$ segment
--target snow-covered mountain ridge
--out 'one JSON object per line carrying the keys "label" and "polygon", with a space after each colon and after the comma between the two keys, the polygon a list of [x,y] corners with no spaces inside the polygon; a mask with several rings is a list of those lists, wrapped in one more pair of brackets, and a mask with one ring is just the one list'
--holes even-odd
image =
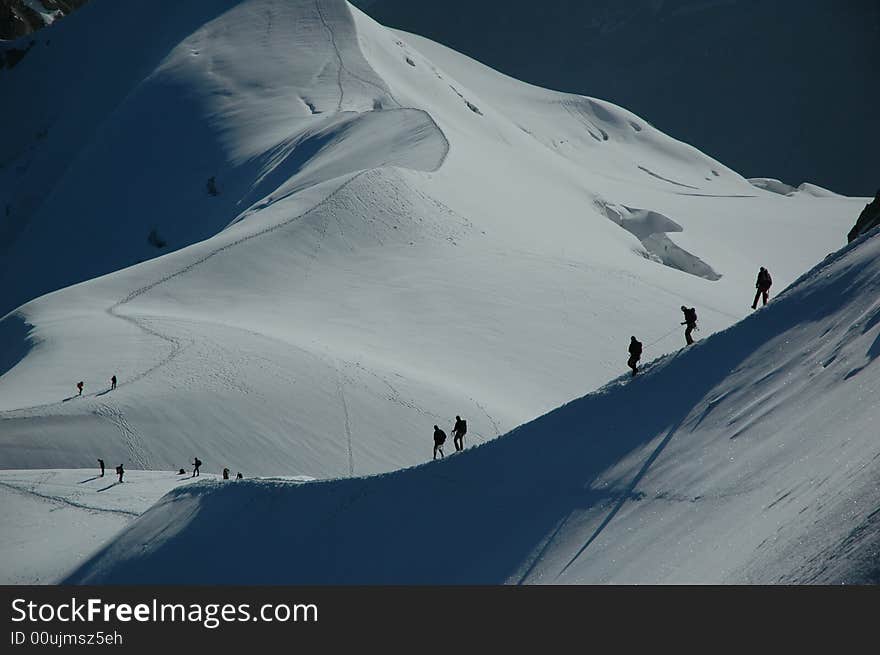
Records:
{"label": "snow-covered mountain ridge", "polygon": [[[217,573],[230,555],[220,548],[199,572],[200,580],[260,581],[282,547],[315,563],[309,572],[290,567],[272,581],[624,581],[833,579],[821,571],[846,538],[859,557],[840,560],[840,579],[858,572],[870,522],[869,407],[851,397],[852,384],[870,384],[873,286],[870,242],[829,261],[779,301],[774,296],[838,245],[865,202],[807,185],[794,188],[743,176],[604,100],[524,85],[429,40],[386,29],[341,0],[219,0],[203,3],[93,1],[52,28],[51,53],[39,43],[12,69],[0,71],[0,89],[23,102],[0,105],[0,124],[18,127],[0,142],[0,304],[0,432],[4,518],[19,527],[0,541],[7,581],[59,580],[104,543],[108,547],[69,580],[132,580],[161,561],[190,562],[215,525],[249,531],[246,543],[283,511],[294,534],[265,534],[253,566]],[[644,341],[646,363],[683,345],[680,305],[697,307],[698,346],[662,360],[643,379],[583,397],[624,371],[630,334]],[[434,423],[448,429],[456,414],[468,419],[468,451],[441,465],[409,468],[430,458]],[[756,272],[762,264],[773,272],[772,305],[716,339],[706,339],[750,314]],[[180,489],[177,473],[198,456],[206,475],[242,471],[246,480]],[[475,547],[469,560],[413,562],[411,554],[452,543],[463,533]],[[97,457],[131,472],[125,484],[101,486],[91,472]],[[58,509],[56,541],[77,546],[62,556],[41,509]],[[828,422],[844,412],[857,432],[832,435]],[[324,480],[297,488],[256,476]],[[858,497],[852,535],[842,508]],[[76,77],[64,63],[76,60],[86,74]],[[389,534],[398,549],[377,554]]]}
{"label": "snow-covered mountain ridge", "polygon": [[880,338],[880,240],[876,230],[822,262],[756,315],[681,352],[656,360],[635,380],[625,376],[494,441],[440,461],[375,477],[294,485],[282,482],[206,483],[173,490],[66,580],[75,583],[208,583],[219,579],[240,584],[761,583],[878,583],[880,535],[880,442],[877,438]]}
{"label": "snow-covered mountain ridge", "polygon": [[[640,335],[650,359],[682,344],[679,305],[696,306],[703,337],[747,315],[758,265],[769,265],[779,290],[841,241],[863,200],[801,192],[783,195],[758,188],[720,163],[658,131],[634,114],[599,99],[547,91],[512,80],[437,44],[387,30],[341,0],[219,0],[209,3],[118,3],[96,0],[53,27],[52,54],[37,48],[0,79],[5,90],[30,102],[3,106],[3,123],[20,126],[0,146],[3,221],[2,298],[10,313],[1,321],[0,465],[10,468],[89,467],[99,453],[135,468],[174,470],[197,454],[215,472],[224,466],[259,475],[345,476],[386,471],[425,460],[432,427],[466,415],[474,440],[482,443],[597,386],[624,369],[629,334]],[[61,64],[73,50],[90,76],[76,79]],[[158,22],[148,36],[138,29],[146,11]],[[83,397],[72,398],[78,379],[87,385]],[[119,377],[119,389],[106,393],[110,375]]]}

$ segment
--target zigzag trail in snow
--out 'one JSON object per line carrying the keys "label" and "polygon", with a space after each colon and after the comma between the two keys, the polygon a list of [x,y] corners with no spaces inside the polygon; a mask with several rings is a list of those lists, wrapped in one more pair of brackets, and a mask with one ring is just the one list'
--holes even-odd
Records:
{"label": "zigzag trail in snow", "polygon": [[122,435],[129,453],[130,459],[139,468],[146,470],[150,469],[150,458],[143,440],[137,431],[126,419],[121,410],[107,403],[101,402],[95,410],[95,414],[110,421]]}
{"label": "zigzag trail in snow", "polygon": [[[171,361],[180,354],[183,348],[178,339],[153,329],[145,324],[143,316],[119,313],[120,308],[161,285],[189,272],[217,255],[256,238],[272,233],[308,216],[317,211],[356,179],[369,171],[362,171],[347,180],[320,202],[311,208],[293,217],[218,247],[187,265],[155,281],[136,289],[104,311],[110,316],[130,323],[147,334],[171,344],[171,350],[166,356],[148,368],[124,381],[119,383],[118,388],[134,383],[148,376]],[[0,418],[16,418],[29,411],[60,406],[62,401],[50,403],[0,412]],[[83,397],[94,397],[94,393]]]}
{"label": "zigzag trail in snow", "polygon": [[[250,234],[244,236],[216,248],[187,265],[133,291],[105,310],[108,315],[130,323],[145,333],[169,344],[171,348],[167,355],[150,367],[120,383],[119,387],[137,382],[170,362],[181,353],[185,346],[179,339],[152,328],[145,323],[144,318],[136,315],[121,313],[120,308],[165,283],[189,272],[217,255],[249,241],[272,233],[309,216],[318,211],[362,175],[382,167],[384,163],[374,167],[362,170],[352,174],[335,189],[312,207],[294,216]],[[61,401],[2,411],[0,418],[14,418],[25,416],[27,412],[59,406]],[[423,112],[435,127],[445,144],[444,150],[436,170],[442,166],[449,153],[449,141],[434,120],[427,112]],[[282,201],[293,193],[273,198],[274,202]],[[82,397],[94,397],[94,393]]]}
{"label": "zigzag trail in snow", "polygon": [[[135,316],[119,313],[119,308],[157,287],[192,270],[215,256],[250,240],[272,233],[306,217],[319,210],[360,176],[385,164],[381,164],[373,168],[362,170],[346,180],[316,205],[298,215],[224,245],[212,251],[188,265],[154,282],[137,289],[105,311],[110,315],[131,323],[146,333],[165,341],[171,345],[171,350],[166,357],[141,373],[131,378],[127,383],[133,383],[167,364],[179,354],[183,347],[178,340],[171,336],[151,329]],[[402,108],[389,89],[381,88],[374,83],[355,74],[346,68],[332,28],[328,23],[320,6],[320,1],[316,0],[315,5],[323,26],[327,31],[339,65],[338,81],[340,94],[337,110],[342,111],[344,96],[344,86],[341,80],[342,70],[352,77],[372,86],[392,98],[398,107]],[[417,110],[422,112],[431,122],[446,144],[439,163],[433,170],[437,170],[444,164],[449,152],[449,140],[428,112]],[[274,201],[282,200],[287,196],[281,196]],[[353,473],[353,460],[350,467]]]}
{"label": "zigzag trail in snow", "polygon": [[[122,307],[159,286],[191,271],[215,256],[253,239],[267,235],[305,218],[318,211],[363,174],[387,165],[387,162],[377,162],[375,166],[356,172],[314,206],[293,217],[237,239],[213,250],[189,264],[153,282],[136,289],[110,307],[105,310],[108,315],[130,323],[145,333],[169,344],[170,349],[167,355],[150,367],[120,383],[119,386],[132,384],[148,376],[177,357],[186,346],[173,336],[159,331],[146,324],[142,317],[121,312]],[[327,31],[338,62],[340,96],[337,110],[342,111],[345,90],[341,78],[343,70],[352,77],[375,88],[392,99],[399,109],[410,109],[422,113],[430,122],[443,142],[443,150],[438,164],[431,170],[436,171],[442,166],[448,156],[450,147],[448,139],[431,115],[423,110],[415,108],[404,108],[394,97],[390,90],[380,86],[355,74],[346,67],[332,28],[325,17],[319,1],[316,0],[315,5],[323,25]],[[20,412],[51,408],[60,404],[56,402],[0,412],[0,418],[20,417]],[[273,198],[273,203],[283,200],[294,193],[290,193]]]}
{"label": "zigzag trail in snow", "polygon": [[[7,465],[49,467],[71,462],[68,452],[86,466],[108,432],[121,459],[171,468],[191,452],[212,452],[254,474],[288,472],[328,476],[386,471],[422,461],[421,428],[467,412],[474,441],[496,435],[616,376],[627,358],[616,355],[618,334],[635,332],[657,355],[669,350],[680,303],[699,306],[707,334],[744,315],[742,271],[793,228],[782,223],[797,212],[805,246],[797,257],[773,260],[780,286],[805,268],[835,229],[827,215],[841,200],[823,199],[821,232],[814,202],[797,205],[749,186],[731,171],[607,103],[528,87],[436,45],[384,28],[339,0],[229,0],[232,10],[205,23],[194,8],[183,26],[174,12],[163,14],[177,29],[152,76],[129,81],[135,88],[115,110],[110,132],[87,163],[123,170],[137,143],[166,160],[168,168],[143,173],[175,203],[142,205],[163,209],[162,235],[184,250],[38,300],[22,310],[40,341],[0,383],[5,417],[28,417],[2,425]],[[656,266],[626,232],[593,212],[588,202],[596,195],[662,213],[686,228],[691,247],[726,274],[717,286]],[[88,204],[95,195],[90,179],[114,180],[105,209],[128,217],[124,242],[144,246],[144,215],[123,210],[134,197],[128,179],[89,174],[80,157],[74,166],[83,174],[53,192]],[[669,179],[717,192],[754,191],[753,209],[733,216],[743,203],[678,198],[668,184],[637,169],[636,162]],[[111,364],[120,378],[121,396],[88,395],[59,408],[72,372],[90,385],[109,376]],[[171,121],[153,121],[138,138],[136,117],[174,96],[196,98]],[[205,227],[192,242],[164,233],[175,222]],[[736,236],[766,223],[766,239],[746,250]],[[109,240],[116,226],[96,212],[82,234],[106,227]],[[206,197],[203,175],[217,173],[220,197]],[[56,28],[72,42],[80,35],[73,20]],[[35,76],[36,51],[15,70]],[[176,134],[194,137],[205,149],[180,147]],[[445,309],[454,307],[463,320],[449,328]],[[261,349],[272,352],[283,364],[258,362]],[[229,249],[262,235],[269,237],[234,251]],[[187,160],[188,151],[205,153],[204,161]]]}
{"label": "zigzag trail in snow", "polygon": [[4,487],[27,496],[31,496],[83,510],[136,517],[141,513],[128,510],[98,507],[70,500],[63,497],[37,492],[31,489],[27,489],[14,484],[0,481],[0,486]]}
{"label": "zigzag trail in snow", "polygon": [[[880,313],[876,299],[880,281],[878,231],[827,258],[762,309],[740,323],[660,361],[631,382],[622,377],[491,442],[442,460],[369,478],[335,480],[297,486],[249,481],[243,485],[206,485],[172,491],[66,581],[79,584],[140,583],[156,576],[199,584],[229,573],[228,561],[233,555],[248,564],[234,570],[235,583],[295,581],[300,584],[561,583],[812,582],[868,581],[876,574],[876,525],[880,495],[875,479],[880,448],[870,428],[876,413],[870,401],[880,381]],[[754,403],[772,393],[782,400],[778,413],[766,415]],[[445,558],[465,535],[469,547],[466,559]],[[222,523],[229,512],[249,515],[248,525]],[[736,438],[743,413],[756,418],[749,432]],[[456,512],[425,512],[439,497]],[[180,553],[207,553],[195,568]],[[214,549],[222,530],[227,548]],[[189,519],[196,510],[201,518],[197,529]],[[838,356],[826,366],[829,348]],[[280,518],[297,515],[295,524]]]}
{"label": "zigzag trail in snow", "polygon": [[[340,94],[337,111],[341,113],[344,99],[344,86],[342,83],[342,73],[343,71],[352,77],[368,85],[372,86],[384,94],[387,94],[398,107],[402,107],[389,89],[380,87],[373,82],[365,79],[354,73],[346,67],[337,43],[335,34],[331,26],[328,22],[320,5],[320,0],[315,0],[315,7],[323,26],[327,32],[338,61],[338,66],[337,82]],[[350,8],[346,8],[350,13]]]}
{"label": "zigzag trail in snow", "polygon": [[337,194],[341,192],[358,177],[368,171],[363,171],[347,180],[329,195],[313,207],[293,217],[249,235],[242,237],[215,249],[180,269],[134,291],[114,305],[107,309],[107,313],[117,318],[131,322],[148,334],[155,336],[172,344],[172,351],[164,358],[143,372],[133,377],[130,384],[152,373],[169,362],[180,353],[182,348],[177,340],[172,337],[160,333],[144,325],[139,316],[122,314],[118,312],[119,308],[154,289],[159,286],[188,273],[217,255],[249,241],[272,233],[306,217],[319,210]]}

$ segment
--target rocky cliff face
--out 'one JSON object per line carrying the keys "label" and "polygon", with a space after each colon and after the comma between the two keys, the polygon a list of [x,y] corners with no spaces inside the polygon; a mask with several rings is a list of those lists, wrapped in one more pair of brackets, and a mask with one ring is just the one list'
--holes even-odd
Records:
{"label": "rocky cliff face", "polygon": [[874,200],[867,204],[861,213],[856,222],[848,234],[848,242],[851,242],[864,233],[880,225],[880,189],[877,190]]}
{"label": "rocky cliff face", "polygon": [[0,40],[13,40],[32,33],[67,15],[87,2],[87,0],[0,0]]}

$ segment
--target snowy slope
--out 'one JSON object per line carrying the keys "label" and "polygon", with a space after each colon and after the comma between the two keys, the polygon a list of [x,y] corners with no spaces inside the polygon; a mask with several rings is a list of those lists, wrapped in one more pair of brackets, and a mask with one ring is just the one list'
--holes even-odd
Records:
{"label": "snowy slope", "polygon": [[281,482],[204,483],[172,491],[66,581],[76,583],[395,583],[824,583],[880,581],[880,491],[877,393],[880,388],[880,239],[876,232],[829,257],[756,315],[679,353],[656,361],[637,379],[622,378],[482,446],[437,462],[365,479],[316,482],[295,487]]}
{"label": "snowy slope", "polygon": [[[9,313],[0,325],[0,468],[89,467],[98,455],[133,469],[175,470],[196,455],[215,473],[225,466],[253,475],[349,476],[388,471],[427,459],[433,423],[449,427],[456,413],[468,419],[472,444],[487,441],[601,384],[624,369],[629,334],[640,335],[649,359],[680,347],[680,304],[697,307],[704,337],[748,314],[757,268],[767,264],[779,290],[840,243],[865,200],[798,192],[786,196],[756,187],[730,169],[609,102],[524,85],[436,44],[387,30],[340,0],[220,0],[202,3],[118,3],[96,0],[52,28],[51,56],[37,46],[0,84],[33,102],[2,106],[4,120],[22,127],[0,145],[0,192],[12,211],[3,226],[0,290]],[[79,51],[94,81],[71,78],[63,54]],[[155,35],[137,29],[146,12],[157,15]],[[146,238],[154,230],[168,245],[160,252]],[[73,397],[76,381],[85,380],[84,398]],[[117,391],[107,390],[112,373],[121,380]],[[213,176],[219,195],[205,190]],[[121,270],[129,263],[178,249]]]}
{"label": "snowy slope", "polygon": [[880,139],[875,127],[880,91],[874,81],[880,50],[880,2],[866,0],[773,0],[769,2],[726,0],[482,0],[476,3],[469,0],[354,0],[356,4],[382,24],[425,36],[485,63],[509,75],[540,86],[597,96],[633,110],[663,131],[698,147],[746,176],[771,175],[794,185],[806,180],[841,193],[873,194],[877,184],[876,154]]}
{"label": "snowy slope", "polygon": [[[0,145],[0,205],[3,209],[0,312],[4,313],[39,295],[211,237],[271,192],[286,194],[309,184],[380,164],[436,168],[447,147],[425,113],[407,110],[401,113],[365,112],[376,104],[397,108],[359,51],[345,3],[241,2],[222,0],[196,5],[168,2],[161,12],[151,3],[94,2],[57,27],[51,47],[39,43],[21,64],[0,78],[8,97],[29,98],[28,102],[3,104],[0,123],[17,126]],[[83,80],[68,73],[67,56],[74,57],[94,77],[84,94]],[[440,141],[426,153],[420,142],[430,139],[428,132]],[[335,24],[338,35],[331,37],[323,21]],[[333,140],[346,140],[343,156]],[[219,194],[207,193],[211,177]],[[349,96],[339,97],[343,81]],[[283,185],[299,173],[296,184]],[[344,68],[333,60],[344,57]]]}
{"label": "snowy slope", "polygon": [[113,472],[116,464],[108,464],[105,476],[101,477],[97,469],[53,470],[17,470],[0,471],[0,521],[6,528],[0,534],[0,584],[52,584],[86,561],[101,545],[111,539],[129,523],[145,511],[167,492],[179,485],[191,484],[194,480],[191,476],[161,471],[126,471],[121,485]]}

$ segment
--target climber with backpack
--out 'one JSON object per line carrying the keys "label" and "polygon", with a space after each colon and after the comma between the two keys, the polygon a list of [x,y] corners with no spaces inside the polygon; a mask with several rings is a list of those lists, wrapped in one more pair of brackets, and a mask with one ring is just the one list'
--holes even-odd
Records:
{"label": "climber with backpack", "polygon": [[456,416],[456,421],[452,432],[454,437],[454,444],[457,452],[463,450],[463,438],[467,431],[467,426],[466,421],[459,416]]}
{"label": "climber with backpack", "polygon": [[688,308],[682,304],[681,309],[684,315],[685,321],[680,324],[686,326],[685,334],[686,344],[690,345],[693,343],[693,339],[691,335],[694,330],[697,329],[697,316],[695,308]]}
{"label": "climber with backpack", "polygon": [[444,456],[442,447],[445,442],[447,436],[443,430],[436,425],[434,425],[434,448],[433,459],[436,460],[438,450],[442,459]]}
{"label": "climber with backpack", "polygon": [[635,377],[637,373],[637,366],[641,356],[643,347],[641,342],[637,340],[635,336],[631,336],[631,342],[628,349],[630,356],[628,361],[628,365],[632,370],[632,376]]}
{"label": "climber with backpack", "polygon": [[752,309],[756,309],[760,297],[763,296],[763,305],[767,305],[769,294],[769,290],[772,285],[772,279],[767,268],[761,266],[757,277],[756,286],[757,291],[752,305]]}

